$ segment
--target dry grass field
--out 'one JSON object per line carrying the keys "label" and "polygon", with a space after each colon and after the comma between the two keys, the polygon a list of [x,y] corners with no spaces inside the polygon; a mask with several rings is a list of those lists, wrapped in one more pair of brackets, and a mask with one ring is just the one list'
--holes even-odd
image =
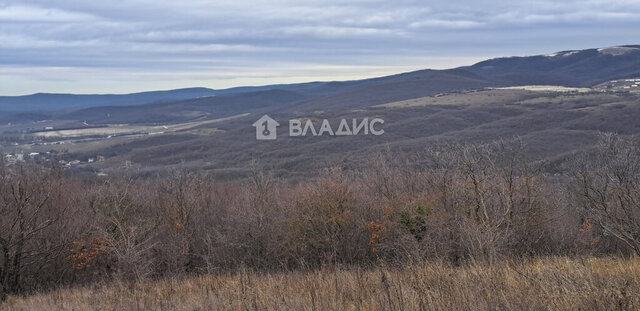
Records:
{"label": "dry grass field", "polygon": [[571,259],[563,257],[519,261],[506,260],[491,265],[474,263],[459,268],[440,263],[415,264],[399,268],[385,268],[333,270],[329,269],[309,272],[257,273],[246,270],[228,275],[207,275],[186,279],[173,279],[144,283],[111,283],[88,288],[65,289],[26,297],[9,297],[0,309],[5,310],[638,310],[640,306],[640,259],[600,258]]}

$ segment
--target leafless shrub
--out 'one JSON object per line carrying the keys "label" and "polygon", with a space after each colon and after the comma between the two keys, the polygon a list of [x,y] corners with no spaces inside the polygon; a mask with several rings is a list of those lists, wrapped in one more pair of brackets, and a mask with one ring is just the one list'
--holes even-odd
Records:
{"label": "leafless shrub", "polygon": [[547,255],[598,254],[614,253],[620,249],[616,242],[638,252],[638,212],[640,163],[636,144],[609,135],[597,153],[588,158],[576,160],[572,186],[567,192],[568,175],[547,176],[542,164],[529,160],[526,147],[517,141],[475,145],[445,145],[431,148],[425,153],[401,156],[390,152],[378,154],[356,171],[329,169],[319,176],[302,182],[294,182],[273,177],[268,170],[255,166],[246,180],[219,182],[206,173],[179,171],[156,177],[125,175],[105,178],[81,178],[65,176],[59,171],[38,166],[8,166],[0,163],[0,273],[3,293],[13,293],[66,284],[83,284],[108,279],[135,281],[169,276],[176,277],[203,272],[220,274],[245,269],[272,271],[306,268],[315,269],[394,264],[401,265],[429,260],[464,265],[468,262],[495,263],[505,258]]}
{"label": "leafless shrub", "polygon": [[524,146],[519,143],[506,144],[503,141],[485,145],[450,145],[430,152],[431,161],[434,165],[432,171],[426,176],[439,199],[441,206],[448,211],[458,231],[459,244],[470,257],[494,260],[498,255],[511,253],[522,254],[533,252],[543,242],[546,234],[544,230],[548,217],[549,206],[546,200],[549,194],[542,172],[528,161]]}
{"label": "leafless shrub", "polygon": [[590,222],[596,224],[605,236],[611,236],[621,242],[636,254],[640,254],[640,151],[637,141],[623,138],[613,134],[604,134],[600,142],[592,153],[579,159],[575,165],[572,189],[578,205],[584,212],[584,226],[590,228]]}
{"label": "leafless shrub", "polygon": [[150,200],[148,191],[144,190],[132,180],[125,178],[107,182],[93,192],[88,205],[93,214],[94,225],[90,234],[96,238],[103,240],[106,248],[106,254],[110,257],[112,266],[105,267],[109,272],[120,278],[127,280],[142,280],[152,275],[154,262],[153,249],[159,221],[157,212],[148,204]]}
{"label": "leafless shrub", "polygon": [[316,266],[328,263],[352,263],[362,257],[366,252],[368,237],[365,232],[365,221],[359,215],[358,196],[349,178],[337,170],[333,170],[326,176],[314,183],[300,185],[294,191],[298,194],[296,199],[292,202],[290,209],[291,217],[288,221],[288,241],[294,259],[300,260],[305,264]]}
{"label": "leafless shrub", "polygon": [[[38,280],[42,280],[46,277],[36,275],[46,269],[57,259],[62,250],[59,240],[49,235],[52,227],[61,225],[64,208],[60,203],[60,193],[63,189],[59,178],[60,170],[24,164],[15,165],[8,169],[3,163],[0,167],[0,298],[9,293],[18,293],[32,288]],[[58,232],[63,236],[64,232]]]}
{"label": "leafless shrub", "polygon": [[161,215],[160,220],[160,227],[156,228],[158,236],[156,256],[158,260],[158,269],[162,269],[168,274],[179,274],[192,271],[196,268],[198,259],[195,253],[196,249],[197,231],[200,224],[197,219],[203,214],[202,209],[206,208],[209,188],[210,184],[207,176],[185,171],[174,171],[166,178],[160,180],[157,188],[156,199],[158,211]]}

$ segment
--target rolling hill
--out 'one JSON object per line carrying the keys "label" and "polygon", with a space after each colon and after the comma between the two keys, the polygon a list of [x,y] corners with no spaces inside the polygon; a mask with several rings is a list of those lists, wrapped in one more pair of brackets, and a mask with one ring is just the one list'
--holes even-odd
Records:
{"label": "rolling hill", "polygon": [[0,96],[0,111],[17,112],[40,111],[52,111],[76,108],[83,108],[112,105],[113,106],[123,106],[165,101],[170,101],[216,95],[216,91],[208,88],[187,88],[165,91],[157,91],[115,95],[117,94],[95,95],[59,94],[45,93],[39,93],[30,95],[18,96]]}
{"label": "rolling hill", "polygon": [[[368,102],[367,96],[379,101],[428,95],[434,93],[488,86],[522,85],[539,84],[570,86],[591,86],[614,79],[640,76],[640,44],[606,48],[564,51],[551,54],[522,57],[509,57],[486,60],[473,65],[449,70],[423,70],[376,78],[348,81],[316,82],[243,87],[218,90],[203,88],[193,88],[115,95],[111,94],[101,95],[50,94],[44,93],[21,96],[0,96],[0,111],[9,112],[34,112],[39,113],[60,110],[79,109],[106,106],[126,106],[143,105],[160,102],[160,107],[166,103],[212,96],[234,95],[272,90],[280,90],[300,93],[305,98],[321,98],[329,96],[326,100],[349,105],[362,105],[357,102]],[[322,99],[306,105],[322,104]]]}
{"label": "rolling hill", "polygon": [[492,59],[478,63],[465,69],[478,75],[516,85],[539,84],[571,86],[592,86],[602,82],[621,78],[634,77],[640,76],[640,45],[629,45],[625,46],[595,49],[564,51],[551,54],[526,57],[513,57]]}
{"label": "rolling hill", "polygon": [[[371,79],[337,82],[319,82],[239,88],[215,91],[213,96],[130,105],[111,105],[54,111],[37,110],[2,114],[0,122],[19,122],[15,124],[0,126],[0,142],[5,150],[19,152],[65,151],[64,159],[85,159],[97,155],[105,155],[108,161],[85,166],[93,170],[108,170],[121,167],[125,162],[144,171],[154,171],[179,166],[210,170],[225,176],[243,175],[250,163],[257,161],[270,166],[281,175],[305,175],[327,165],[357,166],[359,161],[374,153],[388,151],[419,152],[429,146],[446,142],[488,142],[494,140],[521,140],[529,146],[531,158],[558,163],[564,158],[589,147],[601,131],[611,131],[626,135],[640,134],[640,94],[637,90],[640,76],[640,46],[624,46],[612,48],[560,52],[548,55],[491,59],[471,66],[447,70],[424,70]],[[294,118],[320,123],[324,118],[336,125],[341,118],[361,120],[375,117],[385,119],[383,136],[348,136],[288,137],[288,120]],[[256,141],[252,123],[265,113],[281,122],[277,141]]]}

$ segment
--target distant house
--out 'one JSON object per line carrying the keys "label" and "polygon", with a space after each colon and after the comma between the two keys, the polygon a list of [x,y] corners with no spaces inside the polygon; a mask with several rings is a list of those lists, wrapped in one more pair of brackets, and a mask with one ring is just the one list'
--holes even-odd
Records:
{"label": "distant house", "polygon": [[17,163],[15,162],[20,162],[24,161],[24,155],[22,154],[8,154],[4,156],[7,165],[11,165]]}
{"label": "distant house", "polygon": [[88,158],[88,161],[86,162],[90,163],[94,163],[95,162],[95,158]]}
{"label": "distant house", "polygon": [[5,156],[5,160],[7,165],[15,164],[16,160],[15,156],[13,155],[8,154],[6,155]]}
{"label": "distant house", "polygon": [[43,129],[45,130],[51,130],[55,129],[51,126],[48,126]]}

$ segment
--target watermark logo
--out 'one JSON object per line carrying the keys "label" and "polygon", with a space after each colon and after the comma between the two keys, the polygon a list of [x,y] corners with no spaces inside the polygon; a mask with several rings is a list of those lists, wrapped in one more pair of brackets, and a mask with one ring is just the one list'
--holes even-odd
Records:
{"label": "watermark logo", "polygon": [[[384,134],[382,127],[384,120],[380,118],[375,118],[371,119],[367,118],[359,119],[341,119],[338,124],[336,121],[333,126],[330,121],[325,119],[315,124],[310,118],[304,121],[300,119],[293,119],[289,120],[289,130],[288,135],[291,137],[316,136],[343,136],[366,135],[373,135],[378,136]],[[277,137],[277,128],[280,124],[266,114],[253,124],[256,130],[256,140],[275,140]]]}
{"label": "watermark logo", "polygon": [[256,140],[275,140],[277,137],[277,128],[280,124],[278,122],[267,115],[264,115],[252,125],[255,127],[256,133]]}

